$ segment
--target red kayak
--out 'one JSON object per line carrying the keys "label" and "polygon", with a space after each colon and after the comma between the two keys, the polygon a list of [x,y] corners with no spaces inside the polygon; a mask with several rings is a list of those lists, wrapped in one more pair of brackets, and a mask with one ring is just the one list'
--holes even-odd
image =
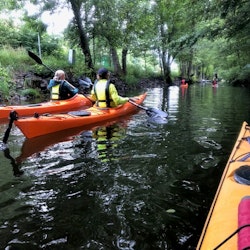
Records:
{"label": "red kayak", "polygon": [[[27,138],[31,138],[48,134],[68,129],[75,128],[88,125],[96,125],[101,124],[105,122],[114,120],[114,119],[128,115],[138,111],[138,106],[143,102],[146,97],[146,93],[132,98],[135,100],[133,104],[129,102],[114,108],[104,108],[92,107],[81,111],[69,112],[68,114],[42,115],[34,117],[21,118],[17,118],[14,123],[22,132]],[[18,117],[20,115],[17,110]]]}
{"label": "red kayak", "polygon": [[57,113],[66,112],[72,110],[82,109],[87,108],[92,106],[92,104],[91,100],[84,96],[85,95],[78,94],[67,100],[62,100],[52,101],[41,103],[27,105],[5,106],[1,106],[0,109],[0,122],[6,122],[9,117],[10,112],[14,110],[17,112],[19,116],[31,116],[35,113],[41,114],[46,113]]}

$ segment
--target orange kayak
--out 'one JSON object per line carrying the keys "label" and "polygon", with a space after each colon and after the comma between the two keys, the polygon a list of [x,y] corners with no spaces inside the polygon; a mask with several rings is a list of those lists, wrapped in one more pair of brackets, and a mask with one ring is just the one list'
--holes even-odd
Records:
{"label": "orange kayak", "polygon": [[16,162],[19,163],[23,162],[25,160],[32,155],[42,151],[49,147],[53,146],[55,144],[62,142],[70,141],[72,140],[77,136],[81,134],[85,131],[92,131],[96,130],[101,127],[107,127],[111,126],[115,124],[119,124],[125,127],[131,119],[132,114],[127,115],[113,120],[105,122],[100,125],[87,125],[75,128],[65,130],[56,132],[52,134],[47,134],[42,136],[30,138],[26,138],[22,146],[21,150],[21,154],[16,158]]}
{"label": "orange kayak", "polygon": [[250,245],[250,167],[250,126],[244,121],[237,140],[233,149],[222,176],[216,193],[208,215],[201,235],[198,244],[197,249],[202,250],[217,249],[221,250],[238,249],[248,249]]}
{"label": "orange kayak", "polygon": [[42,114],[45,113],[57,113],[64,112],[81,108],[85,108],[90,107],[92,106],[92,102],[86,97],[80,94],[78,94],[73,97],[69,99],[65,100],[52,101],[41,103],[27,105],[7,106],[1,106],[0,109],[0,120],[3,121],[6,119],[6,122],[9,117],[10,112],[14,110],[18,112],[19,116],[29,116],[34,115],[34,113]]}
{"label": "orange kayak", "polygon": [[[70,112],[66,114],[43,115],[36,117],[29,117],[19,118],[13,122],[22,132],[27,138],[31,138],[48,134],[68,129],[75,128],[88,125],[96,125],[133,113],[138,111],[138,107],[128,102],[123,105],[121,105],[115,108],[104,108],[93,107],[86,109],[82,111]],[[146,93],[142,94],[142,95],[134,97],[136,104],[141,104],[146,97]]]}

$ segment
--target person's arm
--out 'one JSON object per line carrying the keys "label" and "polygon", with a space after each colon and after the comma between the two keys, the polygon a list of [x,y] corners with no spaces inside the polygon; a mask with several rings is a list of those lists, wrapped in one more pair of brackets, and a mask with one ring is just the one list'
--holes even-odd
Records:
{"label": "person's arm", "polygon": [[94,89],[94,86],[91,91],[91,94],[90,99],[93,100],[94,103],[97,99]]}
{"label": "person's arm", "polygon": [[116,107],[117,106],[125,103],[130,99],[127,97],[123,97],[119,96],[116,88],[114,85],[114,84],[111,83],[109,87],[109,90],[110,96],[113,101]]}
{"label": "person's arm", "polygon": [[67,88],[68,92],[69,93],[71,97],[78,93],[78,88],[74,87],[73,85],[66,81],[64,81],[65,87]]}
{"label": "person's arm", "polygon": [[49,82],[49,83],[47,87],[47,89],[51,89],[55,84],[55,82],[52,78]]}

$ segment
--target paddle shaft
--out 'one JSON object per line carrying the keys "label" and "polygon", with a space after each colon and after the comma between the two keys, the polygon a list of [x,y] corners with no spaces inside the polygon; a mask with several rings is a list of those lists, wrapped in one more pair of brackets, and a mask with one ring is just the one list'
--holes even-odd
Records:
{"label": "paddle shaft", "polygon": [[129,98],[129,102],[133,105],[137,106],[137,107],[142,109],[146,111],[147,115],[151,117],[155,116],[163,118],[167,118],[168,116],[169,115],[165,112],[161,110],[159,110],[155,108],[148,108],[140,105],[134,102],[130,99]]}
{"label": "paddle shaft", "polygon": [[8,140],[12,126],[14,121],[17,120],[18,116],[17,117],[17,112],[15,111],[11,111],[9,116],[10,120],[8,126],[8,127],[5,132],[3,139],[3,143],[6,144]]}
{"label": "paddle shaft", "polygon": [[146,111],[149,109],[145,107],[134,102],[130,99],[129,98],[129,103],[133,104],[134,106],[138,106],[137,107],[142,109]]}

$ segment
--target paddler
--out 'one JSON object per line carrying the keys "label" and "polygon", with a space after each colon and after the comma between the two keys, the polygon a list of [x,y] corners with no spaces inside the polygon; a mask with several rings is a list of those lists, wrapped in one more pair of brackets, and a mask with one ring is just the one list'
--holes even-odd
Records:
{"label": "paddler", "polygon": [[54,77],[50,81],[47,88],[50,90],[51,94],[51,99],[54,100],[63,100],[68,99],[72,97],[76,94],[78,93],[78,89],[71,84],[67,81],[65,79],[65,72],[62,70],[57,70],[55,73]]}
{"label": "paddler", "polygon": [[97,73],[97,81],[95,82],[91,92],[91,98],[96,102],[96,106],[103,108],[110,107],[115,107],[125,103],[128,102],[129,98],[127,97],[123,97],[119,96],[116,88],[114,84],[110,82],[110,75],[109,71],[105,68],[100,68]]}

